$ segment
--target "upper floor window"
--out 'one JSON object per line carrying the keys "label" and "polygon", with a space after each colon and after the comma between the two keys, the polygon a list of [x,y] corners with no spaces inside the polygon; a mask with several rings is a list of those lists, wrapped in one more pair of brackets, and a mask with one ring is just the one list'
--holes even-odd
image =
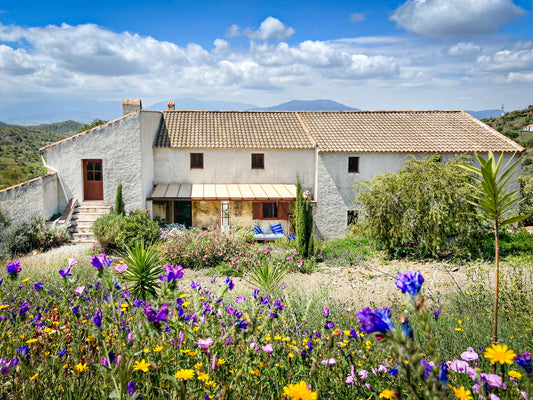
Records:
{"label": "upper floor window", "polygon": [[254,169],[264,169],[264,154],[260,153],[262,154],[252,154],[251,157],[251,168]]}
{"label": "upper floor window", "polygon": [[203,161],[203,153],[190,153],[190,168],[193,169],[202,169],[204,168]]}
{"label": "upper floor window", "polygon": [[359,157],[349,157],[348,160],[348,172],[351,173],[358,173],[359,171]]}

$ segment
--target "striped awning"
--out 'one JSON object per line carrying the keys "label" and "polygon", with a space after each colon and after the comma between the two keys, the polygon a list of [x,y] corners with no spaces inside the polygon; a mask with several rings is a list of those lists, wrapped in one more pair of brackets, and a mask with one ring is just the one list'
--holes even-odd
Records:
{"label": "striped awning", "polygon": [[296,185],[292,184],[156,184],[148,200],[248,200],[295,200],[296,196]]}

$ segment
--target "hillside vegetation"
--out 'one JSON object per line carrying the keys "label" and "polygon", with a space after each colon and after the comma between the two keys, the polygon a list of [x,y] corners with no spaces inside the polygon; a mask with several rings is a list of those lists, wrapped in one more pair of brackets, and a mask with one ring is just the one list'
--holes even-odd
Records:
{"label": "hillside vegetation", "polygon": [[533,132],[523,131],[523,127],[530,124],[533,124],[533,105],[530,105],[527,109],[514,111],[506,114],[500,117],[483,119],[482,121],[511,139],[515,141],[526,149],[522,165],[522,174],[527,177],[533,177]]}
{"label": "hillside vegetation", "polygon": [[34,126],[29,126],[7,125],[0,122],[0,189],[2,189],[39,175],[46,172],[39,155],[38,149],[49,144],[60,140],[80,131],[84,125],[74,121],[65,121],[51,124],[45,124]]}

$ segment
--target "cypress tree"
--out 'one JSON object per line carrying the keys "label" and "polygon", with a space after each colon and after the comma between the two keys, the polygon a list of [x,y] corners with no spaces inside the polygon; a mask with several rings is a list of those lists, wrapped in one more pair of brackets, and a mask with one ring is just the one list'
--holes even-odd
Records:
{"label": "cypress tree", "polygon": [[307,257],[314,252],[313,234],[312,236],[313,228],[313,221],[311,204],[310,199],[304,200],[303,193],[300,182],[297,182],[297,192],[295,208],[295,228],[297,237],[296,238],[296,246],[298,253],[304,257]]}
{"label": "cypress tree", "polygon": [[117,190],[115,204],[115,214],[120,215],[125,215],[125,207],[122,194],[122,183],[119,183]]}

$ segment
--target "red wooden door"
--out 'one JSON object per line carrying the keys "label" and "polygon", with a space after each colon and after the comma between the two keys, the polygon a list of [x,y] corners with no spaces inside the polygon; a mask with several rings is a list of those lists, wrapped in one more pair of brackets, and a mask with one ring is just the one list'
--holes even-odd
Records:
{"label": "red wooden door", "polygon": [[83,160],[84,190],[84,200],[103,200],[103,177],[102,160],[97,160]]}

